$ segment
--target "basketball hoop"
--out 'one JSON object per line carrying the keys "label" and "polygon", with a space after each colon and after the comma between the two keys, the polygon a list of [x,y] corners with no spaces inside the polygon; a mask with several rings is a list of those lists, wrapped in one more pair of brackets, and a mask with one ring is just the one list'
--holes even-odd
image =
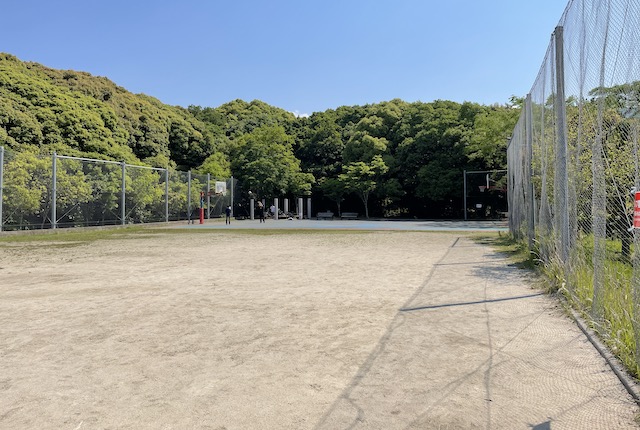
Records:
{"label": "basketball hoop", "polygon": [[215,184],[215,194],[227,195],[226,194],[227,189],[226,185],[226,182],[220,181],[216,181]]}
{"label": "basketball hoop", "polygon": [[483,185],[480,185],[479,188],[480,192],[485,192],[485,191],[487,187]]}

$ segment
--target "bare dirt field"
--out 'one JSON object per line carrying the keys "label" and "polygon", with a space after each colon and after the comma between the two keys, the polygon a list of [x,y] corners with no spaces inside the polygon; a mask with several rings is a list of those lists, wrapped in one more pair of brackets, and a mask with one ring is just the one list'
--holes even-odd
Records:
{"label": "bare dirt field", "polygon": [[407,429],[635,429],[636,405],[591,345],[553,300],[528,286],[527,273],[509,266],[505,258],[461,233],[389,232],[180,232],[125,234],[88,243],[59,240],[22,243],[0,242],[0,429]]}

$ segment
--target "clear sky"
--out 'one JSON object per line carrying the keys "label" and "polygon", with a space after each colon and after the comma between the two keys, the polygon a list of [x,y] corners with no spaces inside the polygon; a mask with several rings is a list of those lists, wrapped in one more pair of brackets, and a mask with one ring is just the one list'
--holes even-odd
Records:
{"label": "clear sky", "polygon": [[0,51],[54,68],[76,70],[107,77],[131,92],[149,94],[170,105],[215,107],[235,99],[250,101],[256,99],[298,114],[308,114],[347,105],[361,105],[399,98],[408,102],[437,100],[468,101],[484,104],[507,103],[511,95],[524,96],[531,88],[544,58],[552,33],[566,6],[565,0],[387,0],[183,0],[177,1],[149,0],[6,0],[1,7]]}

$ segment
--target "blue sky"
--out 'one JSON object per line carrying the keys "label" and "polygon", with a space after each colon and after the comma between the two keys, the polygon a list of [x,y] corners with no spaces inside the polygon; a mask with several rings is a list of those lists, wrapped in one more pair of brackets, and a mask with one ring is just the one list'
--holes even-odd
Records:
{"label": "blue sky", "polygon": [[485,104],[506,103],[511,95],[524,96],[531,88],[544,57],[551,35],[566,6],[563,0],[522,1],[518,0],[420,0],[283,0],[261,1],[254,0],[108,1],[75,0],[55,1],[11,0],[3,3],[0,30],[0,51],[12,54],[24,61],[34,61],[53,68],[85,71],[98,76],[105,76],[129,91],[151,95],[170,105],[214,107],[235,99],[252,100],[257,99],[298,114],[308,114],[347,105],[361,105],[399,98],[408,102],[437,100],[468,101]]}

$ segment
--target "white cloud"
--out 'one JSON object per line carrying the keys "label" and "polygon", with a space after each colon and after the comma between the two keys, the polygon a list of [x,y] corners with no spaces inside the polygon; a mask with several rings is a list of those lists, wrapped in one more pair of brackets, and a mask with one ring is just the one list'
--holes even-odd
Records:
{"label": "white cloud", "polygon": [[300,118],[300,117],[304,118],[308,118],[310,115],[307,113],[301,113],[297,110],[296,110],[292,112],[296,117]]}

